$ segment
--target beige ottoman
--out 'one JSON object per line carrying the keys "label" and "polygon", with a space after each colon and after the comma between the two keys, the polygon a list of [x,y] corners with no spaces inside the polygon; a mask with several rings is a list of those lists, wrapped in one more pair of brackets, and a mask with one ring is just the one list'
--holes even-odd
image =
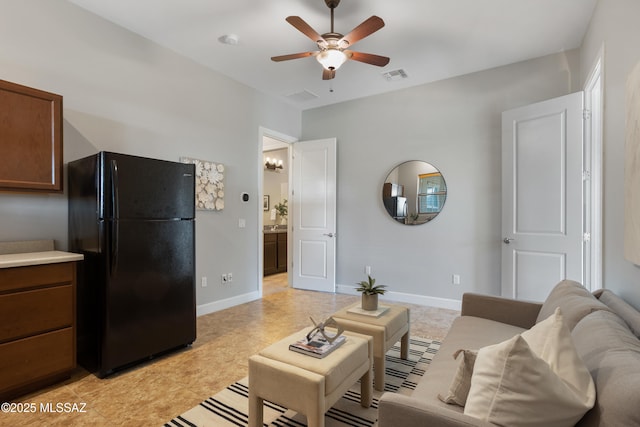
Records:
{"label": "beige ottoman", "polygon": [[396,305],[381,305],[381,307],[388,307],[387,311],[378,317],[350,312],[349,310],[360,307],[360,303],[356,303],[333,314],[332,317],[346,330],[372,336],[374,341],[374,350],[375,390],[384,391],[385,375],[385,354],[395,343],[401,340],[401,359],[407,359],[409,346],[410,313],[408,308]]}
{"label": "beige ottoman", "polygon": [[324,427],[324,413],[330,408],[360,379],[361,383],[361,406],[369,407],[372,401],[373,387],[372,381],[373,353],[373,342],[371,337],[350,332],[344,333],[347,338],[344,344],[322,359],[316,358],[289,350],[289,345],[307,334],[309,327],[280,341],[264,349],[249,358],[249,427],[263,427],[263,401],[267,400],[306,415],[308,427]]}

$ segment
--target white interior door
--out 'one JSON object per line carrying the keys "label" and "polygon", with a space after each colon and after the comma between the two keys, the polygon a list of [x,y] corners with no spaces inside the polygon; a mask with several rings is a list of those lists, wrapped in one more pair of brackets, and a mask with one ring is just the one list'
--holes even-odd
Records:
{"label": "white interior door", "polygon": [[503,296],[519,299],[541,301],[545,299],[554,285],[564,278],[582,281],[583,241],[582,201],[583,159],[583,93],[580,92],[504,112],[502,118],[502,290]]}
{"label": "white interior door", "polygon": [[293,239],[292,271],[292,284],[294,288],[328,292],[335,292],[336,204],[336,138],[293,143],[293,173],[291,197]]}

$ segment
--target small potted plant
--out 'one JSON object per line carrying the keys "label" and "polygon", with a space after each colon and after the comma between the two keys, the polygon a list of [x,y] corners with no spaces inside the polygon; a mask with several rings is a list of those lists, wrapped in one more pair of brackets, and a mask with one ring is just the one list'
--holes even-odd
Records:
{"label": "small potted plant", "polygon": [[359,287],[355,290],[362,293],[362,310],[374,311],[378,309],[378,295],[382,295],[386,292],[385,285],[375,285],[376,279],[368,275],[368,281],[362,281],[358,283]]}
{"label": "small potted plant", "polygon": [[284,200],[280,203],[276,204],[274,207],[277,211],[281,218],[281,222],[283,225],[286,224],[286,220],[288,212],[287,199],[282,199]]}

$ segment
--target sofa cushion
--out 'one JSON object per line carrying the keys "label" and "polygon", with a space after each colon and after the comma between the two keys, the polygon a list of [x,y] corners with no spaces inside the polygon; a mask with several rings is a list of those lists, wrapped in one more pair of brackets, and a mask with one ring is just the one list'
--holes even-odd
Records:
{"label": "sofa cushion", "polygon": [[560,307],[569,330],[572,330],[575,326],[583,317],[596,310],[606,310],[611,311],[606,305],[596,299],[593,295],[577,282],[569,280],[563,280],[556,285],[544,302],[538,315],[536,323],[540,322],[553,314],[556,308]]}
{"label": "sofa cushion", "polygon": [[625,321],[635,336],[640,338],[640,312],[635,309],[625,301],[614,293],[609,290],[604,289],[594,292],[594,294],[599,300],[605,304],[614,312]]}
{"label": "sofa cushion", "polygon": [[597,396],[594,408],[585,415],[578,425],[582,427],[603,426],[640,426],[640,342],[627,327],[625,322],[613,313],[602,311],[597,311],[587,316],[578,323],[571,333],[577,350],[592,375],[596,388]]}
{"label": "sofa cushion", "polygon": [[427,401],[435,405],[462,413],[462,407],[454,405],[448,405],[437,398],[438,394],[446,395],[454,374],[459,364],[452,356],[458,349],[467,348],[477,349],[489,345],[498,343],[523,332],[525,329],[486,319],[470,316],[462,316],[455,319],[447,335],[425,374],[412,393],[412,397],[420,400]]}
{"label": "sofa cushion", "polygon": [[535,354],[521,335],[517,335],[507,341],[480,349],[475,363],[469,395],[464,410],[464,414],[498,425],[515,427],[520,426],[538,426],[555,427],[572,426],[592,407],[595,397],[576,389],[556,374],[549,364]]}

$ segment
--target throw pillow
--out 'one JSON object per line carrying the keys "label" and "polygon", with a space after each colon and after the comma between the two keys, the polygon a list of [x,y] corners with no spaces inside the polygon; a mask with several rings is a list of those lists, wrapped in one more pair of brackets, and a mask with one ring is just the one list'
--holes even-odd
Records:
{"label": "throw pillow", "polygon": [[438,394],[438,398],[442,401],[449,404],[453,404],[461,406],[465,406],[470,387],[471,387],[471,379],[477,354],[477,351],[460,349],[453,354],[454,359],[459,359],[459,364],[448,391],[447,395]]}
{"label": "throw pillow", "polygon": [[570,332],[560,308],[556,308],[555,312],[550,316],[530,329],[521,334],[533,352],[548,364],[552,370],[566,383],[574,389],[576,394],[583,396],[585,403],[591,402],[592,406],[596,393],[594,383],[591,375],[577,351]]}
{"label": "throw pillow", "polygon": [[557,375],[553,371],[548,364],[534,353],[521,335],[517,335],[507,341],[480,349],[477,356],[468,397],[464,410],[464,414],[498,425],[514,427],[523,426],[538,426],[543,425],[547,427],[573,426],[593,406],[593,400],[587,401]]}

